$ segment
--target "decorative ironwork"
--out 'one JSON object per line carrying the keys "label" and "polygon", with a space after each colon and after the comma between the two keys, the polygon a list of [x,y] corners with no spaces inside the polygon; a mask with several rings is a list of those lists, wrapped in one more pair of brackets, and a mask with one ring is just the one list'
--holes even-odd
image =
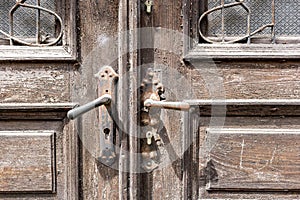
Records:
{"label": "decorative ironwork", "polygon": [[[63,25],[61,17],[57,13],[51,10],[55,10],[55,0],[17,0],[16,2],[12,0],[1,0],[0,7],[0,33],[5,37],[3,38],[9,40],[11,45],[13,45],[16,43],[24,45],[33,46],[48,46],[55,45],[60,42],[63,34]],[[34,41],[31,41],[27,38],[35,38]]]}
{"label": "decorative ironwork", "polygon": [[200,28],[203,21],[207,21],[206,34],[199,28],[199,33],[204,40],[210,43],[233,43],[246,40],[249,44],[253,36],[266,38],[266,35],[274,44],[275,40],[275,37],[282,36],[300,36],[300,30],[299,22],[300,18],[300,2],[292,0],[282,0],[278,1],[272,0],[207,0],[207,11],[202,14],[199,19],[199,26]]}

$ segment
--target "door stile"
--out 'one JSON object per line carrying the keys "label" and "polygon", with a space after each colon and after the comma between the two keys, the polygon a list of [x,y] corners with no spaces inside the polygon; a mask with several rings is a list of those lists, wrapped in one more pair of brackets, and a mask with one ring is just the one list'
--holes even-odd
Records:
{"label": "door stile", "polygon": [[127,133],[129,137],[128,143],[129,147],[129,163],[128,194],[128,199],[132,200],[135,199],[139,199],[140,193],[139,186],[141,186],[139,176],[136,172],[138,171],[139,167],[139,159],[138,154],[140,147],[138,137],[138,132],[139,134],[137,123],[138,118],[137,114],[138,110],[138,105],[137,101],[138,97],[137,90],[140,76],[139,61],[139,31],[138,33],[140,10],[140,2],[132,0],[127,0],[127,11],[128,15],[127,18],[128,24],[127,47],[128,61],[126,67],[126,80],[128,80],[128,87],[124,95],[128,100],[127,108],[128,112],[124,113],[124,117],[128,116],[128,126]]}
{"label": "door stile", "polygon": [[122,121],[118,123],[122,125],[122,129],[119,129],[118,132],[120,144],[119,163],[119,199],[129,199],[129,195],[128,190],[130,173],[128,172],[129,168],[129,163],[130,155],[128,154],[129,148],[129,135],[127,134],[129,129],[127,121],[123,120],[122,119],[126,119],[129,111],[129,100],[128,96],[129,80],[126,76],[128,75],[127,71],[129,58],[127,53],[129,45],[128,44],[128,35],[123,33],[126,33],[128,29],[128,0],[120,0],[119,5],[118,18],[119,16],[118,25],[118,55],[119,53],[118,62],[118,70],[121,77],[119,80],[118,87],[117,104],[118,116]]}

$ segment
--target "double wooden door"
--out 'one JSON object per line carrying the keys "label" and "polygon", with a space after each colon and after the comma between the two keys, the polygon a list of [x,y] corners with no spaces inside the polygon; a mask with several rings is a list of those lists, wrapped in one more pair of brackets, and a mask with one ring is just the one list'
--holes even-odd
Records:
{"label": "double wooden door", "polygon": [[[228,56],[205,57],[189,45],[198,37],[197,24],[199,16],[195,11],[202,1],[153,0],[150,13],[143,1],[120,0],[104,1],[87,1],[77,1],[77,28],[78,58],[74,61],[5,61],[0,64],[1,89],[0,122],[1,151],[0,162],[0,198],[7,199],[271,199],[299,199],[300,171],[299,74],[300,65],[297,59],[268,58],[259,60],[249,56],[246,60]],[[117,159],[111,164],[99,162],[100,124],[104,118],[98,113],[99,106],[75,120],[69,120],[66,113],[77,104],[83,105],[99,97],[99,80],[94,77],[104,65],[110,65],[118,75],[118,80],[115,84],[114,114],[106,117],[114,117],[114,128],[108,134],[112,139]],[[178,102],[181,109],[168,109],[143,106],[147,99],[163,102]]]}

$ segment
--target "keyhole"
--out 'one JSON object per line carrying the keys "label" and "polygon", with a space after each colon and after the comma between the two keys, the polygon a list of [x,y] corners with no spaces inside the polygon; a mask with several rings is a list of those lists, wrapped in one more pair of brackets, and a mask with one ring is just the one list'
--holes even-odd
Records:
{"label": "keyhole", "polygon": [[105,135],[105,139],[107,140],[109,136],[110,132],[110,129],[109,128],[105,128],[103,131]]}

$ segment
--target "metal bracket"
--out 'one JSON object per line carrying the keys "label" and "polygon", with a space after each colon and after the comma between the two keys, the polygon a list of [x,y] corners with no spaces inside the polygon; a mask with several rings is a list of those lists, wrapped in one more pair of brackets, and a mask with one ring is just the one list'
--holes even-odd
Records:
{"label": "metal bracket", "polygon": [[79,116],[89,111],[94,108],[99,107],[99,127],[100,133],[99,135],[100,139],[100,143],[99,150],[100,154],[98,159],[104,164],[110,166],[115,162],[117,156],[114,147],[114,121],[112,117],[115,112],[116,106],[114,105],[116,94],[115,85],[116,87],[116,81],[118,78],[118,74],[114,71],[112,67],[108,66],[103,66],[100,70],[95,76],[99,79],[98,86],[98,94],[99,98],[82,106],[73,109],[69,111],[67,115],[69,119],[74,119]]}

